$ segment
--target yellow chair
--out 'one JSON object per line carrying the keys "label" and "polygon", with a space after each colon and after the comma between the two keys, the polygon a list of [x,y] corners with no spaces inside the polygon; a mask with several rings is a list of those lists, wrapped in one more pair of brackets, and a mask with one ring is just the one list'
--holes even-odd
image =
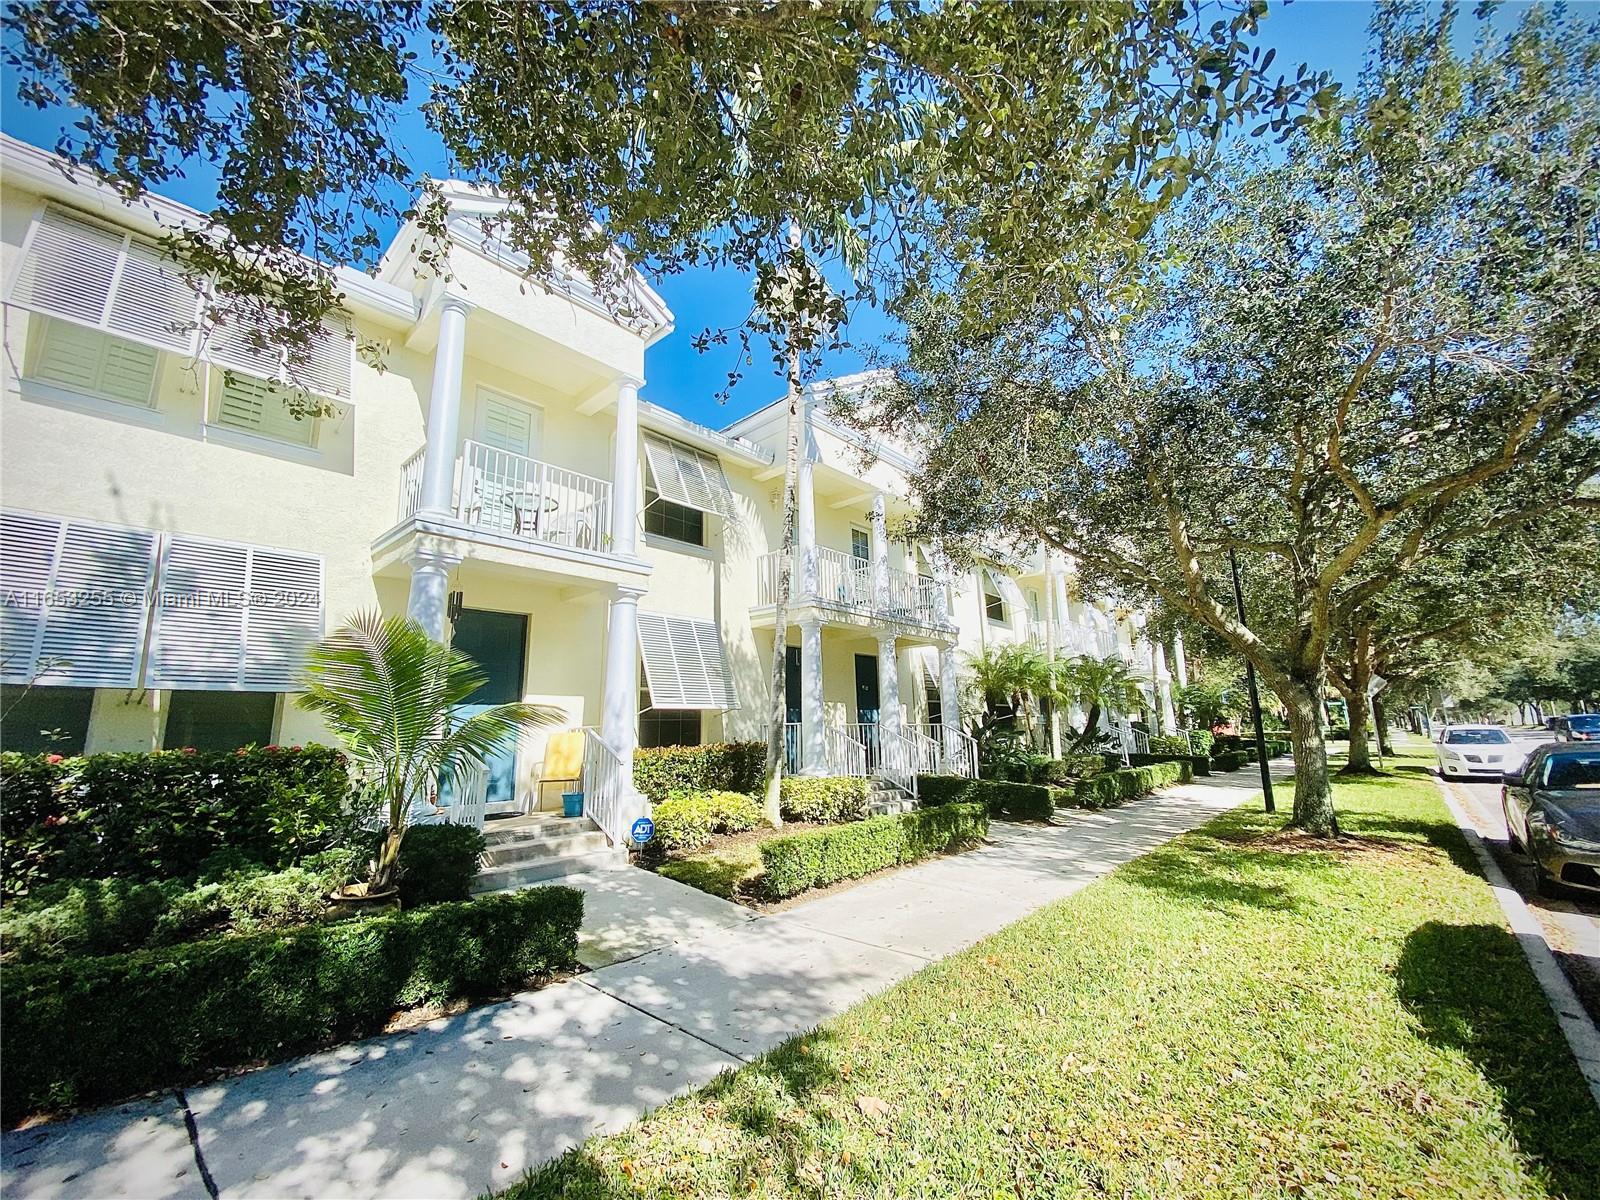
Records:
{"label": "yellow chair", "polygon": [[[580,728],[552,732],[547,741],[538,786],[537,811],[561,810],[561,793],[580,790],[585,736]],[[553,787],[557,790],[553,794],[548,790]]]}

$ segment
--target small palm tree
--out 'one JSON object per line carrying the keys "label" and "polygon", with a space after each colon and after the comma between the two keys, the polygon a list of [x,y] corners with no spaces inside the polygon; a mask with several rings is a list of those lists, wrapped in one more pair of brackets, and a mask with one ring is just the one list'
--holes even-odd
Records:
{"label": "small palm tree", "polygon": [[985,739],[999,721],[998,710],[1008,706],[1031,730],[1033,709],[1039,698],[1047,696],[1051,689],[1049,662],[1037,649],[1025,644],[1007,644],[988,648],[967,660],[968,687],[979,697],[982,712],[978,734],[980,740]]}
{"label": "small palm tree", "polygon": [[1074,704],[1087,711],[1083,730],[1077,737],[1073,750],[1077,752],[1087,748],[1094,740],[1101,715],[1120,716],[1144,705],[1144,698],[1136,678],[1120,655],[1113,654],[1101,658],[1085,655],[1069,660],[1058,673],[1060,696],[1064,703]]}
{"label": "small palm tree", "polygon": [[413,620],[364,611],[311,649],[306,670],[306,689],[299,706],[317,713],[344,743],[352,762],[377,791],[380,805],[387,808],[387,828],[368,890],[376,894],[390,890],[411,804],[444,775],[460,785],[469,771],[479,766],[522,729],[560,724],[565,718],[560,709],[524,703],[502,704],[457,720],[453,711],[487,680],[472,658],[435,641]]}

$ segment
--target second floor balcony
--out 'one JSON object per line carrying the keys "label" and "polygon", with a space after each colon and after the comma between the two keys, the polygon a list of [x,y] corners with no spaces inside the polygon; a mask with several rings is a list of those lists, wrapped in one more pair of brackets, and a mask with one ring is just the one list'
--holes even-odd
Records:
{"label": "second floor balcony", "polygon": [[[892,624],[942,632],[953,631],[946,590],[932,578],[885,566],[875,572],[871,561],[817,545],[808,551],[796,546],[791,552],[788,607],[813,605],[851,619],[856,623]],[[782,561],[782,551],[765,554],[758,559],[757,608],[768,608],[778,601]]]}
{"label": "second floor balcony", "polygon": [[[456,462],[452,495],[454,520],[469,528],[516,541],[593,552],[609,551],[612,483],[543,461],[508,452],[467,439]],[[424,449],[420,449],[402,465],[398,515],[402,522],[418,514],[421,506]]]}

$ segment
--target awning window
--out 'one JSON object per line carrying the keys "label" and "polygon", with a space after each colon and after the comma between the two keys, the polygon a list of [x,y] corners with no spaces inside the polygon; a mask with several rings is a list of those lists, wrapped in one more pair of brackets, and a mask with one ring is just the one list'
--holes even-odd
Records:
{"label": "awning window", "polygon": [[652,706],[659,709],[729,710],[738,706],[719,630],[713,622],[641,611],[638,615],[638,641]]}
{"label": "awning window", "polygon": [[719,459],[692,446],[652,433],[645,433],[644,440],[646,458],[655,491],[664,499],[704,512],[731,518],[734,513],[730,489]]}

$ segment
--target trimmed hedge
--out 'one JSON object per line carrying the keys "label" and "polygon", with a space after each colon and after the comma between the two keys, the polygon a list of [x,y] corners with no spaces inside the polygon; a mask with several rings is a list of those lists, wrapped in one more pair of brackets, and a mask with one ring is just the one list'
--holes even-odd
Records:
{"label": "trimmed hedge", "polygon": [[655,805],[677,792],[731,791],[750,794],[759,790],[764,772],[766,747],[762,742],[738,742],[638,749],[634,756],[634,785]]}
{"label": "trimmed hedge", "polygon": [[1192,748],[1192,752],[1198,755],[1209,755],[1214,747],[1215,735],[1208,730],[1190,730],[1188,735]]}
{"label": "trimmed hedge", "polygon": [[37,1110],[112,1101],[149,1089],[183,1084],[209,1071],[263,1060],[278,1061],[318,1047],[379,1032],[399,1007],[502,994],[573,965],[583,905],[582,892],[567,887],[544,887],[390,915],[122,954],[8,968],[0,1008],[5,1031],[4,1121],[9,1124]]}
{"label": "trimmed hedge", "polygon": [[1236,770],[1246,765],[1249,760],[1249,755],[1243,750],[1230,750],[1215,754],[1212,759],[1213,770],[1226,773]]}
{"label": "trimmed hedge", "polygon": [[1128,758],[1128,766],[1141,766],[1164,762],[1188,762],[1195,776],[1209,775],[1211,760],[1205,756],[1174,753],[1150,753],[1148,754],[1130,754]]}
{"label": "trimmed hedge", "polygon": [[[449,823],[409,826],[404,834],[397,866],[397,885],[402,906],[409,907],[469,899],[472,882],[479,872],[481,857],[487,846],[483,833],[472,826]],[[375,850],[383,835],[381,831],[373,844]]]}
{"label": "trimmed hedge", "polygon": [[922,775],[917,778],[919,803],[926,809],[952,804],[983,804],[991,816],[1025,820],[1049,820],[1055,809],[1048,786],[946,775]]}
{"label": "trimmed hedge", "polygon": [[764,885],[768,895],[779,899],[945,851],[982,839],[988,828],[988,815],[982,804],[950,804],[896,815],[889,815],[764,841],[759,845],[765,869]]}
{"label": "trimmed hedge", "polygon": [[1057,789],[1055,795],[1056,802],[1064,806],[1092,809],[1108,808],[1175,783],[1188,783],[1194,778],[1187,758],[1110,771],[1092,779],[1080,780],[1073,790]]}
{"label": "trimmed hedge", "polygon": [[743,832],[763,823],[765,818],[761,806],[748,794],[722,791],[676,793],[653,807],[655,834],[648,846],[661,852],[693,850],[705,844],[715,834]]}
{"label": "trimmed hedge", "polygon": [[831,777],[785,776],[780,781],[780,812],[784,819],[812,823],[834,823],[861,820],[867,813],[868,779],[856,777]]}
{"label": "trimmed hedge", "polygon": [[356,825],[344,755],[328,747],[256,748],[224,753],[178,751],[78,756],[0,754],[0,788],[5,798],[5,821],[0,836],[0,885],[6,898],[20,896],[57,880],[122,877],[137,880],[195,878],[207,858],[224,849],[269,867],[282,867],[317,851],[350,840]]}

